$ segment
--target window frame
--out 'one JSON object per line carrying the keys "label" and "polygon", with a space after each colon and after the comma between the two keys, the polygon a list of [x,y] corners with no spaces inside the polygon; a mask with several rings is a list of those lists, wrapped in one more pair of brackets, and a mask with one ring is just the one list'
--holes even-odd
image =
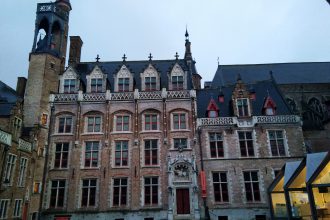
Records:
{"label": "window frame", "polygon": [[[111,203],[112,201],[112,207],[123,207],[127,206],[128,202],[128,177],[115,177],[117,178],[112,178],[112,198]],[[119,185],[116,185],[115,183],[117,179],[119,181]],[[115,204],[115,198],[118,197],[118,205],[117,202]],[[123,180],[127,181],[126,182],[126,184],[122,184]],[[116,190],[114,190],[118,188],[118,193],[116,193]],[[124,191],[124,195],[123,197],[123,193]],[[117,196],[114,194],[118,194]]]}
{"label": "window frame", "polygon": [[[185,79],[184,75],[172,75],[171,78],[171,82],[172,90],[182,90],[184,89]],[[181,78],[181,80],[178,79]]]}
{"label": "window frame", "polygon": [[[256,154],[255,144],[254,133],[253,131],[243,130],[239,130],[238,132],[237,130],[238,141],[238,145],[240,152],[240,157],[245,158],[254,157],[258,156]],[[251,142],[252,144],[253,155],[250,155],[249,150],[249,148],[248,143]],[[251,133],[251,137],[249,140],[246,135],[248,132]],[[240,133],[244,133],[244,139],[240,139]],[[244,148],[246,155],[242,155],[242,148]],[[241,142],[244,141],[244,146],[241,145]]]}
{"label": "window frame", "polygon": [[[10,205],[10,199],[1,199],[0,202],[0,219],[7,219]],[[5,206],[7,208],[2,208]]]}
{"label": "window frame", "polygon": [[[85,124],[86,130],[85,128],[86,133],[101,133],[102,131],[103,122],[102,118],[103,119],[101,115],[87,115],[86,117],[85,115],[85,120],[86,120]],[[96,119],[98,119],[99,117],[100,123],[98,124],[96,123]],[[90,124],[90,119],[94,120],[93,121],[92,124]],[[99,129],[96,129],[98,125]]]}
{"label": "window frame", "polygon": [[[151,206],[158,206],[160,202],[160,198],[159,193],[160,184],[159,177],[157,176],[145,176],[143,179],[143,205],[146,206],[150,207]],[[148,195],[150,198],[150,202],[146,202],[147,198]],[[156,198],[157,201],[155,203],[153,195],[154,196],[158,196]],[[147,185],[146,180],[147,179],[149,179],[149,183]],[[157,183],[153,183],[153,180],[157,180]],[[149,191],[149,193],[146,192]]]}
{"label": "window frame", "polygon": [[[155,76],[145,76],[144,79],[144,91],[149,91],[147,92],[156,91],[157,89],[157,77]],[[154,79],[154,81],[151,80]],[[148,79],[150,80],[147,80]]]}
{"label": "window frame", "polygon": [[[157,113],[150,113],[148,112],[143,115],[144,118],[143,123],[144,121],[143,126],[143,130],[146,131],[159,131],[159,114]],[[153,120],[155,117],[156,121],[154,122]],[[149,129],[146,127],[149,126]],[[146,119],[149,118],[149,120]],[[154,127],[155,126],[157,127]]]}
{"label": "window frame", "polygon": [[174,137],[173,140],[173,149],[178,150],[179,150],[180,147],[178,147],[180,146],[176,147],[176,141],[179,141],[179,144],[182,144],[182,140],[185,140],[186,144],[183,148],[182,146],[182,150],[190,149],[189,142],[188,138],[186,137]]}
{"label": "window frame", "polygon": [[[49,208],[60,209],[65,207],[66,193],[67,187],[67,183],[66,179],[55,179],[50,181],[50,193],[49,204]],[[52,203],[53,204],[52,200],[55,196],[55,205],[53,207]],[[61,187],[60,182],[64,182],[64,186],[62,186]],[[62,197],[58,195],[62,192],[63,196]],[[54,183],[57,182],[56,186],[53,186],[53,182]],[[59,203],[59,201],[61,202],[62,200],[62,207]],[[53,194],[54,190],[56,194],[53,197]]]}
{"label": "window frame", "polygon": [[[67,169],[69,166],[69,161],[70,143],[68,142],[57,142],[55,143],[54,152],[54,159],[53,168],[56,169]],[[65,157],[63,160],[63,156],[66,156],[66,166],[63,166],[63,161],[65,161]],[[57,147],[59,146],[61,147],[60,151],[57,151]],[[59,160],[59,164],[57,167],[57,160]],[[67,148],[67,150],[64,149],[65,145]],[[56,157],[59,155],[59,158]]]}
{"label": "window frame", "polygon": [[[144,159],[143,161],[145,166],[158,166],[159,164],[159,140],[157,139],[144,139]],[[155,145],[156,147],[153,146],[154,142],[153,144],[154,140],[156,144]],[[147,148],[147,144],[149,141],[149,148]],[[154,162],[155,156],[156,158],[156,162]],[[147,162],[148,160],[148,164]]]}
{"label": "window frame", "polygon": [[[224,137],[223,132],[210,132],[208,133],[209,143],[209,152],[210,158],[214,159],[219,158],[225,158],[225,152],[224,141]],[[212,153],[214,150],[212,150],[212,144],[210,143],[215,143],[214,145],[215,151],[215,155],[213,157]],[[211,139],[211,135],[215,135],[216,137],[216,139],[214,140]],[[219,155],[219,148],[222,148],[222,155]],[[220,141],[218,138],[219,134],[221,136]],[[220,146],[218,146],[219,144],[219,142],[221,142]],[[220,151],[221,153],[221,150]]]}
{"label": "window frame", "polygon": [[[247,203],[255,203],[262,202],[261,195],[260,177],[260,173],[259,170],[243,170],[242,174],[243,176],[243,180],[245,193],[245,199]],[[250,192],[252,196],[252,200],[248,200],[248,193],[249,193],[246,186],[247,186],[247,183],[251,188],[251,192]],[[256,173],[257,179],[258,180],[253,180],[252,173]],[[251,179],[247,180],[245,178],[245,173],[249,173],[249,178]],[[257,192],[259,197],[259,199],[257,199],[255,198],[255,194]],[[256,183],[257,188],[256,192],[255,192],[255,187],[253,183]]]}
{"label": "window frame", "polygon": [[[129,148],[130,150],[129,143],[131,143],[127,140],[115,140],[114,143],[114,152],[113,164],[115,168],[125,167],[125,168],[129,166]],[[117,149],[118,143],[120,143],[120,149]],[[127,148],[126,149],[122,148],[126,145],[123,144],[126,143]],[[117,152],[121,153],[119,157],[117,157]],[[123,157],[124,153],[128,154],[127,155],[127,157]],[[119,161],[119,164],[116,162]],[[126,164],[123,163],[126,162]]]}
{"label": "window frame", "polygon": [[[56,128],[58,134],[72,134],[73,126],[73,116],[71,115],[61,115],[56,117],[58,122],[57,126],[57,130]],[[60,121],[64,120],[63,123]],[[69,124],[68,122],[69,120]]]}
{"label": "window frame", "polygon": [[130,90],[130,77],[126,76],[120,76],[122,77],[118,77],[117,80],[117,88],[118,92],[129,92]]}
{"label": "window frame", "polygon": [[[130,122],[131,118],[129,114],[116,114],[115,117],[114,130],[117,132],[129,132],[130,130]],[[124,129],[126,124],[124,118],[125,118],[128,117],[127,125],[127,129]],[[119,118],[121,118],[121,120],[119,123]]]}
{"label": "window frame", "polygon": [[[76,81],[78,80],[74,79],[64,78],[63,81],[63,93],[68,94],[76,93],[76,84],[77,82]],[[69,81],[69,84],[66,84],[67,81]],[[71,83],[74,82],[74,84]],[[68,88],[68,90],[65,89]]]}
{"label": "window frame", "polygon": [[[96,178],[86,178],[81,180],[81,193],[80,204],[80,208],[93,208],[97,207],[98,197],[97,199],[98,183],[98,179]],[[86,205],[83,204],[83,200],[84,196],[83,196],[85,188],[87,191],[87,198]],[[91,191],[92,189],[95,190],[94,193],[94,205],[91,205]],[[84,181],[88,181],[88,185],[86,186],[84,186]],[[91,181],[95,181],[95,186],[93,185],[91,185]]]}
{"label": "window frame", "polygon": [[93,93],[102,93],[103,91],[103,78],[95,77],[91,77],[90,82],[90,92]]}
{"label": "window frame", "polygon": [[18,177],[17,186],[20,187],[24,187],[26,179],[26,173],[28,165],[28,158],[22,157],[20,159],[20,163],[19,168],[20,166]]}
{"label": "window frame", "polygon": [[[85,169],[92,169],[99,168],[101,163],[100,159],[100,155],[101,145],[99,141],[91,140],[90,141],[86,141],[84,142],[83,159],[82,167]],[[93,153],[94,153],[97,152],[97,159],[93,157]],[[88,144],[91,144],[90,148],[91,149],[87,151]],[[96,160],[96,165],[93,165],[93,161],[94,163]],[[87,154],[90,154],[90,157],[87,157]],[[88,163],[89,160],[89,165],[85,165]],[[94,146],[95,143],[98,146]],[[96,147],[97,147],[97,149],[93,148]]]}
{"label": "window frame", "polygon": [[19,138],[21,132],[22,124],[22,119],[16,116],[15,116],[13,120],[13,137],[18,138]]}
{"label": "window frame", "polygon": [[20,218],[22,215],[23,199],[15,199],[13,214],[13,217],[16,218]]}
{"label": "window frame", "polygon": [[3,177],[3,180],[2,180],[5,185],[7,185],[11,186],[12,184],[15,173],[17,157],[17,155],[9,153],[7,156],[6,161],[7,161],[6,164]]}
{"label": "window frame", "polygon": [[[171,113],[172,130],[188,130],[188,113],[186,112],[175,112]],[[174,118],[178,117],[177,120]],[[181,117],[184,116],[184,118]],[[185,120],[182,120],[183,119]]]}
{"label": "window frame", "polygon": [[[267,130],[267,136],[268,144],[270,152],[270,155],[273,157],[284,157],[288,155],[288,152],[286,143],[286,139],[285,130],[274,129],[271,129]],[[278,142],[280,140],[282,140],[283,144],[283,150],[284,154],[283,155],[281,154],[280,153]],[[281,132],[282,134],[282,138],[278,138],[277,136],[277,132]],[[275,136],[274,134],[275,139],[271,139],[271,137],[270,132],[274,132]],[[275,147],[276,147],[277,155],[274,155],[273,152],[273,147]],[[275,146],[273,144],[272,146],[272,141],[275,141]]]}
{"label": "window frame", "polygon": [[[251,116],[250,109],[249,99],[247,98],[237,98],[236,101],[237,116],[240,117],[247,117]],[[242,104],[238,103],[242,101],[243,102]],[[244,101],[246,101],[246,106],[244,102]]]}
{"label": "window frame", "polygon": [[[230,201],[230,196],[228,180],[228,172],[226,171],[216,171],[212,172],[212,180],[213,194],[214,202],[217,203],[229,203]],[[226,191],[222,189],[225,185],[227,189],[227,198],[225,201],[224,198],[223,192],[225,192]],[[224,174],[226,179],[225,180],[224,182],[222,179],[221,174]],[[220,200],[216,200],[216,193],[219,193],[219,196]],[[216,187],[214,186],[217,184],[219,187],[219,191],[216,191]],[[218,175],[218,179],[220,179],[216,182],[215,179],[215,175]]]}

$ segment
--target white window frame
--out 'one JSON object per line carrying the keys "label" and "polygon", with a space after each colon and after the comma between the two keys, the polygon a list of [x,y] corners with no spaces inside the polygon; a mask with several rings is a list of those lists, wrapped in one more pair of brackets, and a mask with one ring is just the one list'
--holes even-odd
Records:
{"label": "white window frame", "polygon": [[[160,118],[159,113],[153,112],[147,112],[143,114],[142,123],[142,130],[148,132],[153,132],[161,130],[159,129],[160,125],[159,126],[160,122]],[[146,129],[146,120],[147,116],[151,116],[151,121],[152,119],[152,116],[156,116],[156,127],[157,127],[156,129],[152,129],[152,121],[150,122],[150,129]]]}
{"label": "white window frame", "polygon": [[[98,199],[99,183],[99,179],[97,178],[92,177],[90,178],[85,178],[81,179],[80,189],[79,206],[81,208],[94,208],[98,207]],[[83,186],[83,181],[85,180],[89,180],[88,193],[88,199],[87,204],[86,206],[82,206],[82,202]],[[92,180],[96,180],[96,184],[95,197],[95,205],[93,206],[89,205],[90,195],[90,187],[91,189],[90,182]]]}
{"label": "white window frame", "polygon": [[[84,169],[95,169],[100,167],[101,165],[101,161],[100,157],[101,159],[100,153],[101,155],[101,144],[99,140],[87,140],[89,141],[85,141],[83,145],[84,145],[84,147],[82,151],[82,159],[81,168]],[[92,145],[94,146],[94,143],[99,143],[98,144],[98,153],[97,166],[92,166],[92,161],[90,161],[90,166],[85,166],[86,155],[86,151],[87,143],[93,143]],[[91,159],[92,157],[92,152],[96,152],[92,150],[90,151],[91,153]]]}
{"label": "white window frame", "polygon": [[[208,142],[207,142],[209,147],[208,148],[209,154],[209,158],[214,159],[221,159],[226,158],[226,151],[225,144],[225,140],[224,136],[225,138],[224,132],[219,131],[221,132],[213,131],[215,132],[210,131],[209,133],[208,131]],[[212,157],[211,150],[211,134],[213,134],[217,136],[220,135],[221,137],[222,144],[223,152],[223,156],[219,156],[218,153],[218,142],[219,140],[214,141],[212,142],[216,142],[216,147],[215,145],[216,151],[216,157]]]}
{"label": "white window frame", "polygon": [[8,215],[9,208],[10,204],[10,199],[1,199],[0,202],[0,219],[7,219]]}
{"label": "white window frame", "polygon": [[[129,114],[121,114],[119,113],[115,115],[114,119],[114,123],[113,127],[114,132],[119,133],[126,133],[131,131],[131,115]],[[124,124],[123,117],[128,117],[128,130],[124,130]],[[122,117],[121,128],[121,130],[117,130],[117,125],[118,117]]]}
{"label": "white window frame", "polygon": [[[101,78],[94,77],[90,79],[91,84],[90,85],[91,89],[91,93],[102,93],[103,91],[103,79]],[[95,81],[95,84],[92,82]],[[92,88],[95,87],[95,89]]]}
{"label": "white window frame", "polygon": [[[240,117],[247,117],[251,116],[251,112],[249,99],[247,98],[237,98],[235,101],[236,108],[237,112],[237,116]],[[240,101],[241,100],[246,100],[247,104],[247,112],[244,112],[244,115],[240,115],[239,111],[240,113],[239,108],[238,101]]]}
{"label": "white window frame", "polygon": [[[70,79],[66,78],[64,79],[63,80],[63,93],[68,94],[76,93],[77,92],[76,88],[77,84],[77,80],[75,79]],[[66,86],[68,89],[68,91],[66,91]],[[69,82],[67,85],[66,82],[67,82],[69,81]],[[73,81],[74,83],[74,84],[72,83]]]}
{"label": "white window frame", "polygon": [[[187,130],[185,131],[189,130],[189,123],[188,121],[189,117],[188,112],[182,111],[175,111],[177,112],[172,112],[171,115],[171,129],[175,131],[180,130]],[[178,114],[179,116],[179,128],[175,128],[174,123],[175,125],[174,119],[174,115],[175,115]],[[185,118],[185,128],[181,128],[181,115],[184,114]]]}
{"label": "white window frame", "polygon": [[28,158],[22,157],[20,159],[20,166],[17,185],[19,187],[24,187],[26,178],[26,174],[28,163]]}
{"label": "white window frame", "polygon": [[[174,90],[173,87],[172,77],[174,76],[175,77],[182,76],[183,78],[183,86],[182,90],[186,90],[187,88],[187,76],[186,72],[184,72],[180,65],[177,63],[176,63],[173,68],[170,74],[169,75],[169,81],[168,79],[169,85],[168,84],[169,90]],[[176,89],[175,89],[175,91],[181,91]]]}
{"label": "white window frame", "polygon": [[[88,133],[102,133],[103,122],[103,118],[102,115],[98,115],[90,114],[91,115],[86,115],[85,118],[85,132]],[[96,118],[100,118],[100,131],[95,131],[96,122]],[[88,130],[89,124],[89,119],[92,118],[93,118],[93,122],[92,131],[90,131]]]}
{"label": "white window frame", "polygon": [[21,199],[15,199],[15,204],[14,208],[13,217],[14,217],[18,218],[22,216],[22,210],[23,200]]}
{"label": "white window frame", "polygon": [[[117,139],[119,140],[114,140],[113,145],[113,164],[112,162],[113,168],[126,168],[130,166],[130,148],[130,141],[127,139]],[[116,143],[118,142],[127,142],[127,165],[123,165],[122,163],[123,159],[123,152],[122,145],[121,143],[121,147],[120,154],[121,152],[120,161],[120,165],[116,165]]]}
{"label": "white window frame", "polygon": [[[146,167],[150,167],[159,166],[160,164],[160,149],[159,144],[160,146],[160,140],[156,138],[147,138],[143,140],[143,148],[141,148],[145,151],[143,151],[143,155],[142,157],[143,161],[142,164]],[[152,164],[152,149],[154,148],[151,148],[149,149],[150,153],[150,158],[151,164],[146,164],[145,158],[146,150],[146,141],[153,141],[151,140],[156,140],[157,142],[157,164]]]}
{"label": "white window frame", "polygon": [[[270,156],[275,157],[284,157],[289,156],[288,145],[286,135],[286,131],[283,129],[267,129],[267,142],[268,148],[270,155]],[[283,136],[283,148],[284,146],[285,155],[273,155],[272,153],[271,142],[269,133],[270,131],[275,132],[276,138],[277,136],[276,131],[281,131]],[[277,152],[278,150],[277,137],[276,139],[276,142]]]}
{"label": "white window frame", "polygon": [[[59,134],[73,134],[73,121],[74,117],[72,115],[64,114],[62,115],[60,115],[55,118],[57,119],[56,126],[56,133]],[[61,132],[59,131],[60,127],[60,120],[63,119],[64,119],[64,123],[63,132]],[[67,131],[66,126],[67,128],[67,123],[68,119],[70,119],[71,117],[71,120],[70,131]]]}
{"label": "white window frame", "polygon": [[[254,130],[237,130],[236,133],[237,133],[238,153],[240,158],[254,158],[258,156],[257,148],[255,138],[255,134]],[[241,132],[245,132],[243,133],[250,132],[251,132],[251,138],[253,146],[253,150],[254,154],[253,156],[249,155],[249,154],[247,150],[247,155],[246,156],[242,156],[240,143],[239,134]],[[246,150],[248,149],[246,143],[247,140],[251,140],[250,139],[246,139],[246,134],[243,136],[245,136],[244,141],[245,139],[245,148]]]}
{"label": "white window frame", "polygon": [[[160,78],[159,74],[156,69],[151,65],[153,64],[149,64],[149,66],[145,69],[143,73],[140,74],[141,82],[141,89],[142,91],[151,92],[160,90]],[[148,77],[155,77],[156,79],[156,85],[155,90],[147,90],[146,87],[146,78]]]}
{"label": "white window frame", "polygon": [[5,185],[7,185],[11,186],[12,184],[15,172],[16,165],[17,155],[11,154],[9,153],[7,156],[5,169],[4,172],[3,181]]}

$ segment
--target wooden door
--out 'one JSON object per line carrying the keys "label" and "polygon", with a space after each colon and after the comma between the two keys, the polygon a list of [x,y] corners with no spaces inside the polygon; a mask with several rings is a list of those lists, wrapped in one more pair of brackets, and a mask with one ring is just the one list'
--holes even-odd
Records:
{"label": "wooden door", "polygon": [[190,214],[190,200],[189,189],[185,188],[186,189],[176,189],[176,198],[177,210],[177,214]]}

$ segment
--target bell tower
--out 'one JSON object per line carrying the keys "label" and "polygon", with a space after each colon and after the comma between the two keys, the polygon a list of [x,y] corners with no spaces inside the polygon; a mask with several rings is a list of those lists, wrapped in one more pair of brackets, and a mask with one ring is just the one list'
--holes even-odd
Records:
{"label": "bell tower", "polygon": [[46,3],[39,3],[37,7],[34,38],[32,50],[29,57],[29,65],[27,87],[26,87],[24,112],[25,124],[28,127],[32,127],[37,124],[40,124],[40,119],[44,116],[48,114],[48,98],[50,93],[58,91],[58,75],[64,71],[68,34],[69,13],[72,8],[69,0],[57,0],[56,2]]}

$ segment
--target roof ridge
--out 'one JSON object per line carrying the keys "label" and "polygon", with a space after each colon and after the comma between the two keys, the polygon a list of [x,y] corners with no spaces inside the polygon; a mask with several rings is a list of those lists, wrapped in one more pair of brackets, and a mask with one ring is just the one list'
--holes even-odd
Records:
{"label": "roof ridge", "polygon": [[6,89],[10,90],[10,92],[11,92],[16,96],[18,97],[16,90],[12,88],[8,85],[2,81],[0,79],[0,83],[4,85]]}
{"label": "roof ridge", "polygon": [[[78,65],[81,64],[87,64],[96,63],[94,64],[100,63],[98,64],[107,63],[123,63],[122,59],[117,61],[98,61],[100,62],[93,61],[79,62]],[[178,61],[184,61],[184,59],[177,59],[179,60],[173,59],[168,59],[166,60],[152,60],[151,63],[156,62],[162,62],[175,61],[173,62]],[[148,60],[132,60],[130,61],[126,60],[125,63],[140,62],[151,62]]]}
{"label": "roof ridge", "polygon": [[254,63],[248,64],[224,64],[224,65],[222,64],[218,65],[218,68],[221,68],[223,66],[249,66],[266,65],[277,65],[290,64],[288,65],[293,64],[319,64],[321,63],[326,64],[326,63],[330,64],[330,61],[319,61],[315,62],[286,62],[270,63],[256,63],[252,64]]}

